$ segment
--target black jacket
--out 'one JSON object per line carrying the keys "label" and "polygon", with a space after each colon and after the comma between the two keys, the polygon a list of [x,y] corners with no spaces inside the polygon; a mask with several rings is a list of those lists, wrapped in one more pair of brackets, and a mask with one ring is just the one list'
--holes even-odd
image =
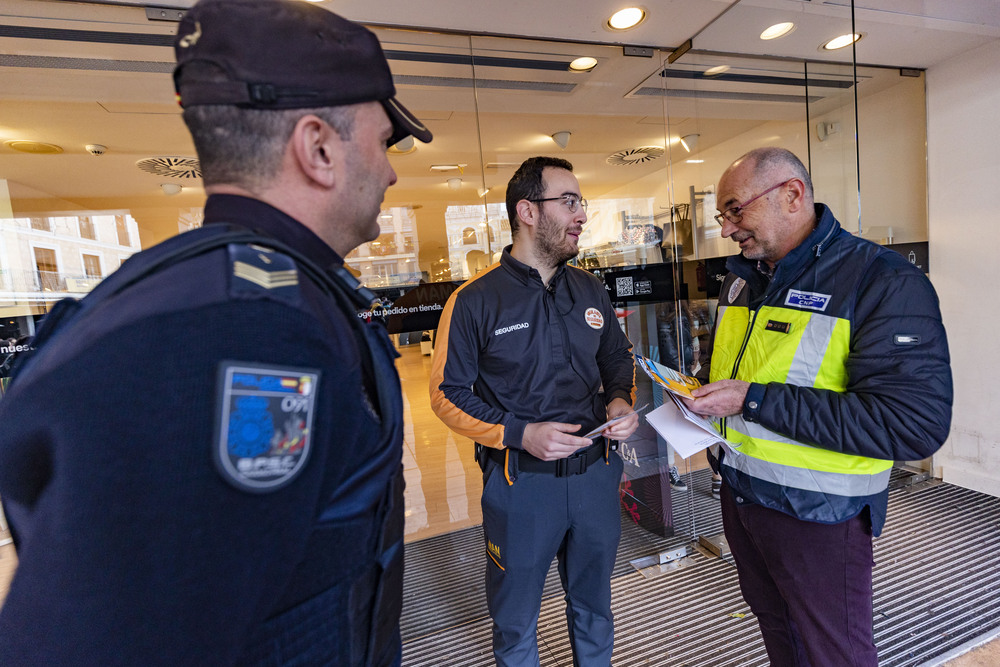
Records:
{"label": "black jacket", "polygon": [[430,387],[432,408],[451,429],[489,447],[520,448],[525,424],[547,421],[581,424],[580,435],[606,421],[606,405],[616,398],[634,401],[634,365],[630,342],[622,330],[602,282],[592,274],[574,267],[560,266],[546,288],[537,271],[514,259],[506,248],[500,260],[453,293],[445,307],[439,325]]}
{"label": "black jacket", "polygon": [[[0,403],[0,490],[17,543],[20,563],[0,615],[0,664],[151,665],[266,664],[297,659],[304,664],[390,664],[401,655],[398,625],[402,572],[402,403],[391,344],[375,325],[361,325],[354,309],[332,299],[286,255],[235,242],[168,267],[99,302],[41,345]],[[140,273],[165,253],[227,222],[255,229],[282,242],[320,268],[334,273],[342,260],[306,227],[263,202],[216,194],[206,202],[206,229],[180,235],[131,258],[119,271]]]}

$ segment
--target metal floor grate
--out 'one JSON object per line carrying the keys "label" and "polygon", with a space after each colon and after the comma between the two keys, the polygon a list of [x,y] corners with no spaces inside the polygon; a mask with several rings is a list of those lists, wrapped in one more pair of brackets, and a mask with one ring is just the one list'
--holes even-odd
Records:
{"label": "metal floor grate", "polygon": [[[890,490],[889,521],[882,536],[875,541],[875,637],[881,666],[919,665],[1000,626],[1000,499],[950,485],[931,482]],[[760,666],[768,664],[756,621],[740,595],[735,569],[728,560],[715,558],[692,547],[692,533],[663,538],[648,533],[623,516],[623,532],[612,583],[613,607],[616,620],[615,664],[699,667]],[[492,665],[490,630],[483,587],[485,557],[480,527],[407,544],[403,618],[404,665],[474,667]],[[561,592],[554,567],[549,573],[537,629],[542,666],[572,665]],[[674,515],[678,531],[693,527],[697,534],[711,535],[722,531],[718,504],[708,493],[710,478],[707,469],[686,477],[694,493],[673,493]],[[689,555],[680,567],[649,578],[632,567],[628,561],[679,547],[688,546]]]}

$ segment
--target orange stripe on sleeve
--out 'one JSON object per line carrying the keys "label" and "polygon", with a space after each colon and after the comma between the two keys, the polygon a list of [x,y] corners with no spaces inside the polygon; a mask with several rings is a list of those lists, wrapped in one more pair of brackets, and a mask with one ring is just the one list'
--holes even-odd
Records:
{"label": "orange stripe on sleeve", "polygon": [[461,292],[474,281],[500,266],[497,262],[456,290],[447,301],[439,321],[436,344],[433,353],[429,387],[431,408],[443,423],[458,434],[468,437],[483,445],[495,448],[503,448],[504,426],[479,420],[467,414],[447,398],[441,386],[444,381],[444,371],[447,364],[451,320],[456,300]]}

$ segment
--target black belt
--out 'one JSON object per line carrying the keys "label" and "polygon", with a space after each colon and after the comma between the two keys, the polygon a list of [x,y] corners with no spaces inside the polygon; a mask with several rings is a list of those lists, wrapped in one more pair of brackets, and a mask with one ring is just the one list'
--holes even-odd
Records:
{"label": "black belt", "polygon": [[[568,457],[551,461],[543,461],[522,450],[517,451],[517,471],[522,472],[529,472],[551,474],[557,477],[563,477],[585,473],[589,466],[596,462],[605,458],[606,446],[606,440],[602,437],[597,439],[593,445],[579,451]],[[505,463],[506,450],[484,447],[486,454],[503,467]]]}

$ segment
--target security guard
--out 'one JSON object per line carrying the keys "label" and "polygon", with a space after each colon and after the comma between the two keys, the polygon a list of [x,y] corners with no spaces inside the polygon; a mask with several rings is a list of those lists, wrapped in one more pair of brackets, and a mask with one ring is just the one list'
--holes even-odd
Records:
{"label": "security guard", "polygon": [[[539,664],[536,629],[544,580],[554,557],[558,556],[575,665],[609,666],[614,640],[609,584],[620,534],[619,486],[623,464],[608,440],[624,440],[637,428],[638,418],[632,407],[635,395],[632,347],[621,329],[602,282],[586,271],[565,264],[576,255],[587,208],[569,161],[540,156],[525,160],[507,186],[506,200],[514,240],[498,262],[458,289],[447,302],[439,326],[430,386],[432,409],[453,430],[474,439],[484,475],[483,522],[487,560],[487,601],[493,621],[493,648],[497,664],[521,667]],[[584,437],[611,417],[621,420],[598,431],[594,439]]]}
{"label": "security guard", "polygon": [[429,142],[431,134],[397,102],[388,64],[373,33],[316,6],[294,0],[202,0],[186,14],[177,32],[175,83],[199,155],[207,194],[204,228],[175,237],[132,258],[82,302],[64,302],[43,322],[33,355],[18,363],[10,390],[0,404],[0,488],[21,561],[0,615],[0,665],[233,665],[238,664],[399,665],[403,514],[401,394],[391,344],[377,325],[363,325],[356,315],[363,291],[342,266],[346,253],[379,235],[377,216],[385,190],[397,180],[384,149],[408,134]]}

